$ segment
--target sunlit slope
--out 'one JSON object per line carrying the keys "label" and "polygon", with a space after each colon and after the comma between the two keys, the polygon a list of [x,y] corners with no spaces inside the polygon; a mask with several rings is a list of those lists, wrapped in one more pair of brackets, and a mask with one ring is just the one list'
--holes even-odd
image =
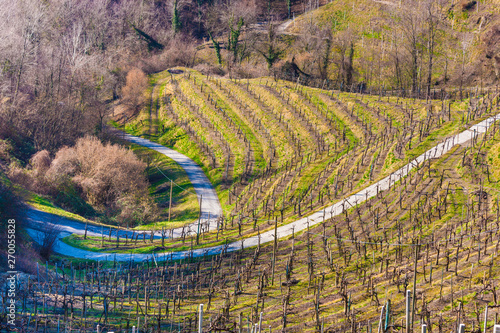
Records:
{"label": "sunlit slope", "polygon": [[127,130],[136,134],[143,134],[160,143],[174,148],[191,157],[202,166],[219,193],[226,218],[227,237],[234,238],[268,228],[270,222],[283,213],[284,222],[317,210],[386,175],[435,144],[442,138],[459,131],[469,122],[491,112],[492,95],[457,102],[386,97],[323,90],[265,77],[256,79],[235,80],[204,75],[194,70],[183,69],[181,74],[160,73],[155,78],[151,107],[146,108],[136,119],[126,125]]}

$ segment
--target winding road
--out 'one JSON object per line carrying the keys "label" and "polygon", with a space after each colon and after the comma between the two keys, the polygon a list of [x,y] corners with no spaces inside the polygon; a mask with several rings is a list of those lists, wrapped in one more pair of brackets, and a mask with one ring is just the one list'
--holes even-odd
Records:
{"label": "winding road", "polygon": [[[174,260],[192,256],[197,257],[217,254],[223,251],[231,252],[269,242],[274,241],[274,230],[270,230],[261,234],[243,239],[224,245],[186,251],[147,254],[101,253],[73,248],[60,240],[72,233],[84,234],[85,223],[71,221],[60,217],[34,210],[30,210],[28,214],[30,226],[27,231],[38,242],[42,234],[39,230],[49,223],[57,225],[62,230],[56,242],[55,252],[78,258],[99,260],[136,261],[154,260],[159,261],[169,259]],[[368,187],[324,209],[303,218],[277,228],[277,237],[282,238],[304,230],[340,214],[345,210],[355,206],[375,196],[380,192],[388,189],[419,165],[427,160],[440,157],[450,151],[454,146],[463,144],[483,133],[500,118],[500,113],[483,121],[456,135],[447,138],[393,173]],[[215,191],[200,167],[193,161],[184,155],[165,147],[142,138],[124,134],[124,138],[129,141],[155,150],[173,159],[185,169],[199,198],[203,197],[201,210],[202,222],[207,228],[212,229],[216,227],[216,218],[222,215],[221,206]],[[88,235],[101,235],[102,227],[98,226],[88,226]],[[189,226],[189,232],[196,232],[197,222]],[[178,237],[182,231],[179,227],[171,236]],[[132,234],[134,232],[124,230],[116,231],[115,232]]]}

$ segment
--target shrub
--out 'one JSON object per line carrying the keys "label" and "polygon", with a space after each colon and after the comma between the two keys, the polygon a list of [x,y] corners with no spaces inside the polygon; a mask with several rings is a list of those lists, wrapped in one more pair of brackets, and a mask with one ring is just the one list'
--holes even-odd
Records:
{"label": "shrub", "polygon": [[146,98],[144,92],[148,85],[148,79],[145,73],[141,70],[137,68],[132,68],[128,73],[126,77],[126,85],[122,89],[122,98],[123,103],[127,105],[132,110],[134,114],[138,112],[144,103],[146,102]]}
{"label": "shrub", "polygon": [[26,188],[31,189],[32,187],[33,179],[30,174],[29,171],[17,165],[13,164],[12,163],[8,171],[8,177],[14,182]]}
{"label": "shrub", "polygon": [[48,151],[44,150],[34,154],[30,160],[31,170],[13,165],[9,168],[9,176],[13,181],[37,193],[51,196],[56,204],[83,216],[94,217],[100,213],[106,221],[116,221],[127,226],[152,221],[158,216],[156,203],[148,197],[148,184],[145,174],[146,164],[138,159],[132,151],[118,145],[104,144],[95,137],[86,137],[78,140],[74,147],[64,147],[57,151],[52,161]]}
{"label": "shrub", "polygon": [[231,73],[233,77],[242,79],[255,78],[265,76],[269,73],[268,72],[267,67],[262,64],[254,64],[246,62],[239,64],[234,64],[231,69],[232,73]]}
{"label": "shrub", "polygon": [[42,150],[33,155],[33,156],[30,161],[33,170],[37,176],[43,176],[48,169],[49,169],[51,162],[50,153],[46,150]]}
{"label": "shrub", "polygon": [[78,210],[82,210],[89,214],[89,207],[77,199],[80,197],[96,210],[109,216],[117,216],[118,221],[124,224],[135,224],[145,221],[150,221],[155,217],[156,205],[148,197],[148,185],[145,175],[146,164],[138,159],[132,151],[117,145],[108,144],[104,145],[96,137],[86,137],[78,140],[74,147],[65,147],[59,150],[45,174],[50,183],[55,187],[58,199],[66,204],[71,205]]}
{"label": "shrub", "polygon": [[471,0],[462,0],[461,3],[461,5],[462,11],[466,11],[471,10],[475,6],[477,2],[475,0],[469,1]]}

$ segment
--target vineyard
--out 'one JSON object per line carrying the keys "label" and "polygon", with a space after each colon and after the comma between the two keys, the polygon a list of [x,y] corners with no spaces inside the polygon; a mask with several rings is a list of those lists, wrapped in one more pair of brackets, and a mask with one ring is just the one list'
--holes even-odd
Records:
{"label": "vineyard", "polygon": [[68,6],[69,1],[3,0],[0,12],[0,67],[0,227],[0,285],[0,333],[274,333],[500,333],[500,0],[386,0],[318,1],[82,0]]}
{"label": "vineyard", "polygon": [[[496,122],[487,132],[453,148],[443,156],[422,163],[389,189],[353,207],[346,207],[341,214],[299,233],[239,251],[198,258],[176,260],[160,255],[147,262],[96,262],[55,257],[20,285],[22,328],[38,331],[56,331],[95,330],[97,323],[101,330],[130,332],[134,326],[141,332],[196,332],[199,319],[199,304],[204,304],[202,332],[255,332],[259,331],[308,332],[384,332],[417,331],[425,323],[429,332],[455,331],[463,323],[467,332],[489,331],[498,320],[498,256],[500,222],[498,158],[500,151],[500,126]],[[410,99],[324,90],[269,78],[233,80],[203,75],[183,68],[181,74],[162,73],[156,76],[150,105],[135,119],[125,125],[126,130],[179,150],[201,164],[219,194],[225,215],[217,229],[202,234],[199,241],[195,235],[174,239],[135,239],[134,247],[176,250],[222,244],[270,231],[330,205],[388,175],[448,136],[460,132],[488,116],[498,113],[498,93],[473,90],[469,98],[463,101]],[[107,251],[114,246],[111,237],[106,242]],[[407,293],[416,296],[405,300]]]}
{"label": "vineyard", "polygon": [[222,237],[230,241],[261,232],[272,227],[275,221],[285,224],[335,202],[381,178],[386,176],[447,136],[462,129],[465,124],[482,115],[489,106],[482,100],[467,102],[440,100],[427,101],[394,97],[366,95],[335,91],[327,91],[269,78],[246,80],[231,80],[206,76],[192,70],[183,69],[181,74],[160,73],[156,77],[150,105],[134,120],[125,126],[128,132],[148,138],[182,152],[200,164],[216,188],[223,206],[225,218],[221,223],[220,234],[203,234],[203,244],[208,245]]}

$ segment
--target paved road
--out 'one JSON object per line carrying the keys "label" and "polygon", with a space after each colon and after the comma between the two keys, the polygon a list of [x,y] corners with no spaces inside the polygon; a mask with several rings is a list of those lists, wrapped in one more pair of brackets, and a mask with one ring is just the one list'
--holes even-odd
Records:
{"label": "paved road", "polygon": [[[448,152],[456,145],[464,144],[487,130],[495,121],[500,120],[500,113],[473,126],[461,133],[448,138],[416,158],[409,163],[378,182],[322,210],[303,218],[278,228],[276,233],[279,239],[301,231],[320,223],[325,220],[340,214],[345,210],[355,206],[377,195],[377,193],[388,189],[412,170],[425,161],[434,158],[438,158]],[[250,237],[226,245],[188,251],[171,252],[154,254],[129,254],[97,253],[73,248],[59,241],[56,245],[55,251],[70,256],[81,258],[101,260],[135,261],[173,259],[179,259],[191,256],[196,257],[217,254],[224,250],[230,252],[258,245],[259,241],[263,243],[274,241],[274,229],[257,236]],[[146,144],[153,149],[162,152],[171,149],[136,138],[134,142],[140,144]],[[35,239],[41,235],[30,228],[28,231]],[[64,231],[59,238],[69,235],[70,231]]]}
{"label": "paved road", "polygon": [[[199,203],[201,200],[201,217],[200,221],[201,227],[208,231],[217,227],[217,219],[222,216],[222,208],[215,190],[201,168],[192,160],[188,157],[172,149],[163,146],[146,139],[120,132],[120,136],[124,139],[128,141],[154,150],[176,161],[185,171],[195,190]],[[79,234],[84,234],[85,227],[85,223],[75,221],[60,217],[34,209],[30,209],[27,214],[31,225],[36,229],[43,228],[46,222],[56,224],[63,231]],[[169,231],[168,237],[176,238],[181,237],[183,232],[187,234],[196,233],[198,228],[198,220],[192,224],[188,225],[184,228],[177,228]],[[89,224],[87,235],[92,236],[109,235],[110,228]],[[150,236],[151,231],[135,231],[111,228],[111,235],[116,237],[117,233],[120,237],[124,238],[126,234],[129,236],[145,233]],[[154,236],[157,238],[161,237],[161,233],[157,231]]]}
{"label": "paved road", "polygon": [[206,219],[210,218],[215,220],[218,217],[222,216],[222,209],[216,192],[212,185],[204,173],[200,166],[188,157],[172,149],[163,146],[146,139],[123,133],[123,138],[130,142],[152,149],[172,159],[180,165],[184,169],[190,180],[201,204],[201,215],[202,219]]}

